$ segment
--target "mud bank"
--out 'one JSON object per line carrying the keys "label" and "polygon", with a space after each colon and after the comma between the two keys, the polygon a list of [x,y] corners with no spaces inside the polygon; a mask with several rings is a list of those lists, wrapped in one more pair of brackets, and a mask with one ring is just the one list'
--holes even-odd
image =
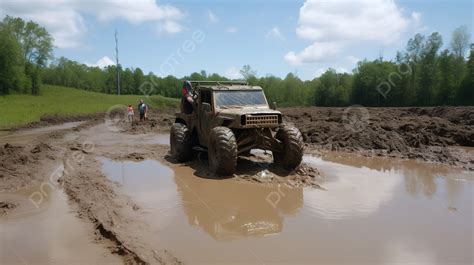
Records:
{"label": "mud bank", "polygon": [[308,107],[306,108],[286,108],[282,109],[287,121],[293,123],[301,130],[305,142],[309,144],[309,153],[312,149],[354,152],[370,156],[383,156],[407,158],[459,166],[470,170],[474,169],[474,154],[461,147],[474,147],[474,107],[439,107],[417,108],[330,108]]}
{"label": "mud bank", "polygon": [[11,191],[28,188],[37,185],[52,176],[50,171],[55,165],[62,164],[61,160],[67,147],[61,143],[65,135],[85,129],[95,125],[101,121],[94,119],[86,122],[77,122],[67,123],[57,126],[51,126],[34,129],[23,129],[0,137],[0,192]]}

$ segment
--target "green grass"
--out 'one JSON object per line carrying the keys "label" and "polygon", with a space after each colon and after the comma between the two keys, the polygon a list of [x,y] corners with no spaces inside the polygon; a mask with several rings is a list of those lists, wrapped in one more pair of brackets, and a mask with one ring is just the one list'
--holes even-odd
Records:
{"label": "green grass", "polygon": [[104,112],[114,105],[125,105],[132,104],[135,110],[140,98],[143,98],[151,108],[176,107],[179,100],[160,96],[151,96],[147,98],[142,95],[124,95],[120,96],[86,91],[72,88],[44,85],[42,88],[40,96],[24,95],[20,94],[0,96],[0,128],[4,129],[25,124],[36,121],[39,121],[41,116],[46,115],[55,115],[70,116],[93,113]]}

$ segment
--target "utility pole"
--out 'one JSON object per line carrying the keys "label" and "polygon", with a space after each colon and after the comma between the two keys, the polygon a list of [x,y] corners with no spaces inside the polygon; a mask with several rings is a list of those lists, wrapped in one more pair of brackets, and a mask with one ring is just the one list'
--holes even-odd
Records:
{"label": "utility pole", "polygon": [[115,31],[115,38],[116,62],[116,76],[117,90],[117,94],[120,95],[120,77],[119,60],[118,43],[118,33],[116,29]]}

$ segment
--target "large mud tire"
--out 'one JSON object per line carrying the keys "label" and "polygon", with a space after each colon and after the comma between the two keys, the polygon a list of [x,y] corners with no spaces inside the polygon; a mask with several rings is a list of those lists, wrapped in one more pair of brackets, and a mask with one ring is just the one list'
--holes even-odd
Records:
{"label": "large mud tire", "polygon": [[303,138],[301,133],[298,128],[287,126],[286,125],[279,129],[276,135],[276,139],[282,142],[283,146],[283,152],[274,152],[274,162],[285,169],[290,170],[294,169],[299,166],[302,160],[303,154]]}
{"label": "large mud tire", "polygon": [[178,123],[174,123],[171,127],[170,136],[170,144],[171,154],[173,158],[182,163],[187,161],[192,158],[192,142],[191,133],[185,124]]}
{"label": "large mud tire", "polygon": [[222,175],[232,175],[234,172],[236,167],[238,154],[236,138],[232,130],[226,127],[216,127],[211,130],[208,149],[209,164],[211,171],[217,174]]}

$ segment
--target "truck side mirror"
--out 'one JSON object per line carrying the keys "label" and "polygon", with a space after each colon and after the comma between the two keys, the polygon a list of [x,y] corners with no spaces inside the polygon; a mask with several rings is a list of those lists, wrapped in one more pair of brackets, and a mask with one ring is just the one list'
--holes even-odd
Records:
{"label": "truck side mirror", "polygon": [[275,102],[273,102],[271,106],[271,109],[276,110],[277,108],[277,103]]}
{"label": "truck side mirror", "polygon": [[208,112],[210,112],[212,109],[210,104],[208,103],[202,103],[202,107],[203,111]]}

